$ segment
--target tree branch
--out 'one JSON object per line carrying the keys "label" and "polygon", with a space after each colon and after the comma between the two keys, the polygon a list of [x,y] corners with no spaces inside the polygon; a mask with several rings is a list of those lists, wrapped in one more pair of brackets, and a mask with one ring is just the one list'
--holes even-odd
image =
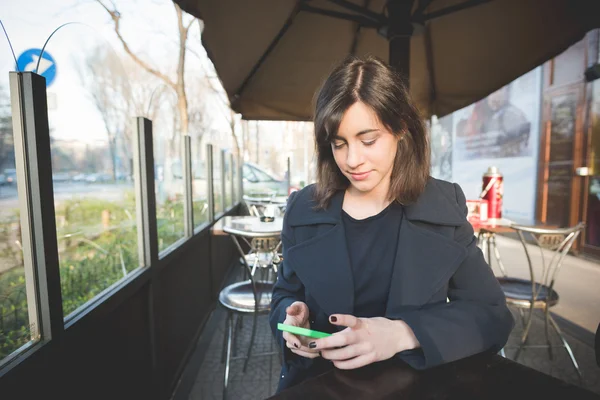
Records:
{"label": "tree branch", "polygon": [[127,43],[122,36],[120,32],[120,20],[121,16],[115,6],[114,2],[111,2],[113,6],[113,10],[109,9],[101,0],[96,0],[107,12],[110,16],[114,23],[114,28],[115,32],[123,47],[126,53],[138,64],[143,68],[153,75],[164,81],[168,85],[172,87],[176,90],[176,84],[168,76],[153,68],[148,64],[138,57],[130,48]]}
{"label": "tree branch", "polygon": [[196,18],[192,18],[192,19],[189,23],[185,29],[186,33],[186,37],[193,23],[197,20]]}

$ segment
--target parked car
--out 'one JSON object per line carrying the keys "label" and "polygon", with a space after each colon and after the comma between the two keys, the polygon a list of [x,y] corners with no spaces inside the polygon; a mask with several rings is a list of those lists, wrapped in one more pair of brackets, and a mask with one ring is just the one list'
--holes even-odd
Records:
{"label": "parked car", "polygon": [[86,176],[85,181],[89,183],[106,182],[110,181],[113,179],[112,175],[105,173],[93,173]]}
{"label": "parked car", "polygon": [[9,168],[11,169],[5,169],[3,173],[6,179],[6,183],[16,185],[17,181],[16,173],[16,169],[15,169]]}
{"label": "parked car", "polygon": [[288,194],[287,180],[279,179],[257,165],[252,163],[247,162],[242,166],[243,190],[245,195],[272,193],[279,196],[287,196]]}
{"label": "parked car", "polygon": [[64,172],[59,172],[57,173],[53,173],[52,178],[53,182],[66,182],[70,180],[70,176],[68,173]]}
{"label": "parked car", "polygon": [[[254,163],[246,162],[242,166],[243,192],[246,195],[271,194],[279,196],[287,196],[288,192],[287,181],[276,176]],[[168,191],[170,195],[183,194],[182,170],[180,161],[176,161],[171,164],[171,175],[172,179],[161,179],[162,175],[157,175],[158,182],[162,189]],[[192,167],[194,177],[193,184],[194,198],[206,198],[207,185],[206,180],[206,169],[203,163],[198,166],[194,165]],[[220,166],[217,162],[213,172],[215,182],[220,178]],[[227,165],[226,173],[229,173]]]}
{"label": "parked car", "polygon": [[87,174],[80,173],[78,174],[77,174],[72,177],[72,181],[75,182],[85,182],[87,176],[85,175]]}

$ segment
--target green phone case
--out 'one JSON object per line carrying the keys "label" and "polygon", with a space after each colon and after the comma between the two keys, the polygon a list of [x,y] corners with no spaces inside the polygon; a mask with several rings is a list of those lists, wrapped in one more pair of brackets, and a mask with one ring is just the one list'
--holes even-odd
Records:
{"label": "green phone case", "polygon": [[294,326],[282,324],[283,323],[278,323],[278,330],[286,331],[293,334],[305,336],[313,338],[317,338],[317,339],[326,337],[331,336],[331,334],[323,332],[312,330]]}

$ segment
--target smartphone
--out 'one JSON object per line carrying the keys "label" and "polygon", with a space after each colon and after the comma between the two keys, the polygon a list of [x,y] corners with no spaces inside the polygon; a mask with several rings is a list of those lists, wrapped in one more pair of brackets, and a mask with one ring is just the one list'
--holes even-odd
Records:
{"label": "smartphone", "polygon": [[279,330],[288,332],[294,334],[318,339],[326,337],[331,336],[331,334],[314,330],[284,324],[278,323],[277,327]]}

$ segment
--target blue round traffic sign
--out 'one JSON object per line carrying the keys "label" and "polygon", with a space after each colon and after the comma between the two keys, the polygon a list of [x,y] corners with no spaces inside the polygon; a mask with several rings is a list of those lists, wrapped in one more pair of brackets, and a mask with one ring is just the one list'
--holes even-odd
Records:
{"label": "blue round traffic sign", "polygon": [[33,49],[29,49],[20,54],[17,60],[17,70],[21,72],[29,71],[34,72],[41,76],[45,77],[47,86],[51,85],[55,79],[56,75],[56,63],[53,57],[46,50],[39,60],[42,52],[41,49]]}

